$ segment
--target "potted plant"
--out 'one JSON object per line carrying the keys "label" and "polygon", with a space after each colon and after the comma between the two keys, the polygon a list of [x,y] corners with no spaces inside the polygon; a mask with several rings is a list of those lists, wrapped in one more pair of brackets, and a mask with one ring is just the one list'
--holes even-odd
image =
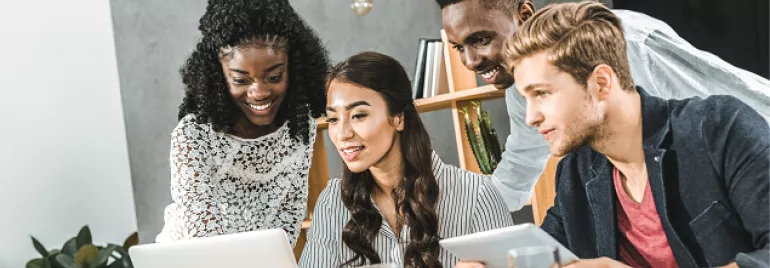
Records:
{"label": "potted plant", "polygon": [[123,245],[109,244],[105,246],[97,246],[92,243],[92,239],[89,227],[87,226],[82,227],[77,236],[70,239],[59,249],[47,250],[36,238],[31,237],[35,249],[40,253],[42,257],[31,260],[26,265],[27,268],[134,268],[128,254],[128,249],[132,246],[138,244],[138,234],[135,232],[124,241]]}

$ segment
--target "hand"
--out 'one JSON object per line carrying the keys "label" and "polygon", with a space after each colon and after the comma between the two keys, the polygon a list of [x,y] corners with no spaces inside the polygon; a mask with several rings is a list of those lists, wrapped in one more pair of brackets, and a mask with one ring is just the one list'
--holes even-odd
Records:
{"label": "hand", "polygon": [[624,264],[615,260],[605,257],[594,259],[587,259],[576,261],[564,267],[566,268],[632,268]]}
{"label": "hand", "polygon": [[485,268],[485,264],[480,262],[470,261],[460,261],[456,264],[455,268]]}
{"label": "hand", "polygon": [[736,262],[733,262],[727,265],[719,267],[721,268],[740,268],[737,264]]}

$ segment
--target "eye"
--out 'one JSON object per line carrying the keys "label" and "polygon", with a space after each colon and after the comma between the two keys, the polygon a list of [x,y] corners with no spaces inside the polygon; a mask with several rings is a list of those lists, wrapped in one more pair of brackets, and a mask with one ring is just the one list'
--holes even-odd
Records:
{"label": "eye", "polygon": [[364,113],[360,113],[362,114],[356,114],[352,116],[353,119],[357,119],[359,120],[364,118],[368,115]]}
{"label": "eye", "polygon": [[245,85],[250,84],[250,80],[249,79],[239,78],[233,78],[233,83],[237,85]]}
{"label": "eye", "polygon": [[464,48],[462,46],[458,45],[454,45],[451,47],[459,52],[463,52],[464,50]]}
{"label": "eye", "polygon": [[278,82],[282,81],[283,75],[284,74],[279,74],[281,75],[272,76],[267,78],[267,81],[270,82]]}
{"label": "eye", "polygon": [[337,118],[333,117],[327,117],[326,121],[330,124],[333,124],[337,122],[338,120]]}
{"label": "eye", "polygon": [[550,95],[551,95],[551,93],[546,91],[537,91],[536,93],[536,97],[540,98],[544,98]]}
{"label": "eye", "polygon": [[491,40],[491,38],[487,37],[480,37],[476,39],[474,45],[475,46],[488,45]]}

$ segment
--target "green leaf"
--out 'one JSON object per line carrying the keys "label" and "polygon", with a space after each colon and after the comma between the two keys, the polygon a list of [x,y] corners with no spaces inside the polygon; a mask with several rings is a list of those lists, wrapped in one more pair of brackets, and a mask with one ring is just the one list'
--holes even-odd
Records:
{"label": "green leaf", "polygon": [[479,157],[479,151],[478,142],[475,131],[471,122],[468,112],[468,106],[462,108],[462,111],[464,116],[466,133],[471,148],[475,158],[481,170],[482,164]]}
{"label": "green leaf", "polygon": [[58,264],[62,267],[67,268],[76,268],[75,264],[74,266],[74,261],[73,257],[67,256],[69,255],[60,254],[56,256],[56,260]]}
{"label": "green leaf", "polygon": [[43,258],[38,258],[36,259],[31,260],[26,264],[26,268],[47,268],[50,266],[46,266],[46,264]]}
{"label": "green leaf", "polygon": [[35,238],[31,236],[34,248],[45,258],[49,256],[48,252],[44,246]]}
{"label": "green leaf", "polygon": [[79,249],[83,246],[88,244],[92,244],[92,238],[90,229],[87,225],[82,227],[77,236],[77,248]]}
{"label": "green leaf", "polygon": [[106,265],[109,259],[113,252],[117,247],[113,245],[107,247],[103,250],[99,252],[97,256],[91,261],[89,261],[89,263],[88,267],[91,268],[97,268]]}
{"label": "green leaf", "polygon": [[61,253],[61,250],[57,249],[54,249],[50,251],[49,252],[48,254],[52,256],[57,254]]}
{"label": "green leaf", "polygon": [[74,258],[75,253],[78,251],[77,242],[76,243],[76,238],[73,237],[65,243],[62,247],[61,253],[70,257]]}
{"label": "green leaf", "polygon": [[477,118],[476,122],[479,127],[479,151],[480,159],[482,163],[480,163],[480,168],[483,174],[490,174],[492,173],[489,156],[487,148],[487,144],[485,132],[487,131],[484,124],[481,122],[483,121],[481,117],[482,114],[481,109],[481,104],[478,102],[474,102],[475,110],[476,110]]}
{"label": "green leaf", "polygon": [[128,251],[130,247],[131,247],[138,244],[139,243],[138,236],[138,232],[133,232],[124,242],[122,248],[126,251]]}
{"label": "green leaf", "polygon": [[81,265],[89,263],[96,259],[98,254],[99,254],[99,250],[92,244],[87,244],[83,246],[82,246],[75,255],[74,259],[74,263],[77,264]]}

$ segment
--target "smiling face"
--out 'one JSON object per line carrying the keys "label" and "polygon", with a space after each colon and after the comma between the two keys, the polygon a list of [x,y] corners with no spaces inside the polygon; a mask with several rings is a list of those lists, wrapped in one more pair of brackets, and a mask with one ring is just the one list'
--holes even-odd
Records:
{"label": "smiling face", "polygon": [[273,123],[286,93],[288,88],[288,57],[285,51],[271,46],[257,44],[245,44],[236,48],[228,48],[221,51],[220,59],[228,86],[229,91],[235,103],[242,112],[246,120],[256,126],[265,126]]}
{"label": "smiling face", "polygon": [[526,98],[526,123],[537,128],[549,143],[552,155],[560,157],[576,149],[597,139],[606,117],[603,107],[591,92],[597,92],[594,83],[589,82],[594,78],[589,78],[588,88],[580,84],[569,74],[560,70],[551,64],[546,50],[521,59],[514,71],[516,82],[516,90]]}
{"label": "smiling face", "polygon": [[[449,42],[452,47],[460,52],[462,61],[466,68],[482,76],[485,81],[499,89],[509,88],[514,82],[513,77],[503,69],[501,52],[505,39],[513,35],[518,27],[519,21],[515,16],[497,9],[490,9],[484,6],[481,0],[468,0],[447,6],[442,11],[442,21]],[[520,13],[525,17],[534,12],[531,3],[525,1],[520,7]]]}
{"label": "smiling face", "polygon": [[381,163],[401,157],[399,133],[404,127],[403,121],[398,115],[390,116],[385,99],[376,91],[353,84],[334,80],[330,83],[327,95],[327,120],[329,124],[328,130],[330,138],[337,148],[338,152],[349,169],[357,174]]}

